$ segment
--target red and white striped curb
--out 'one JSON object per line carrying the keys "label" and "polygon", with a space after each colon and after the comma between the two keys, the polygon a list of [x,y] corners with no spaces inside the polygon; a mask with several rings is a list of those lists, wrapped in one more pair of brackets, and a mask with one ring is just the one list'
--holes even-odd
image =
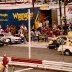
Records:
{"label": "red and white striped curb", "polygon": [[[7,64],[11,65],[20,66],[24,66],[28,67],[37,68],[48,69],[60,71],[65,71],[72,72],[72,63],[61,62],[51,61],[43,60],[33,59],[23,58],[9,57],[8,56],[9,60],[9,63]],[[2,58],[1,56],[0,61]]]}

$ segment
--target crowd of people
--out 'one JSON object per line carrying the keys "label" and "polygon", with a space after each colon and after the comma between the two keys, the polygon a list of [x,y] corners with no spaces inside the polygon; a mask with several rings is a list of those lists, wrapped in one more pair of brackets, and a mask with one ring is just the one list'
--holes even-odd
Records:
{"label": "crowd of people", "polygon": [[42,37],[45,42],[48,41],[48,38],[51,37],[53,38],[60,35],[68,35],[66,34],[70,31],[72,31],[72,23],[68,24],[63,24],[59,25],[55,24],[55,21],[54,23],[51,27],[49,24],[49,21],[46,19],[42,24],[40,21],[39,26],[39,28],[35,30],[32,30],[31,33],[31,39],[34,40],[36,36],[36,39],[39,41],[41,38]]}
{"label": "crowd of people", "polygon": [[[68,24],[64,24],[60,25],[55,24],[55,21],[54,23],[51,27],[49,24],[49,20],[45,19],[47,20],[44,20],[43,24],[42,22],[39,22],[39,26],[36,30],[36,28],[32,29],[31,27],[31,41],[33,41],[37,40],[39,42],[42,38],[45,42],[48,41],[49,36],[50,37],[54,37],[62,34],[65,35],[68,33],[66,32],[72,31],[72,23]],[[4,28],[3,30],[2,25],[0,25],[0,34],[5,32],[8,33],[10,32],[12,35],[18,34],[23,40],[24,43],[27,43],[25,42],[29,40],[28,36],[29,32],[28,34],[28,28],[23,24],[21,24],[19,28],[19,29],[14,25],[9,25],[11,26],[7,25],[5,30]]]}

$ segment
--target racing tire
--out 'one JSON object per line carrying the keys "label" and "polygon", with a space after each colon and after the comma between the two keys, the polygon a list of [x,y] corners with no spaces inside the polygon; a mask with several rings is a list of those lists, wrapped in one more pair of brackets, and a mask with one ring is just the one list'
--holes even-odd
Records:
{"label": "racing tire", "polygon": [[9,43],[7,44],[12,44],[11,40],[12,39],[8,38],[9,39]]}
{"label": "racing tire", "polygon": [[53,45],[49,45],[48,48],[51,49],[55,49],[55,46]]}
{"label": "racing tire", "polygon": [[65,55],[69,56],[71,53],[68,49],[64,51],[64,55]]}
{"label": "racing tire", "polygon": [[3,41],[1,44],[0,42],[0,47],[3,47],[4,45]]}

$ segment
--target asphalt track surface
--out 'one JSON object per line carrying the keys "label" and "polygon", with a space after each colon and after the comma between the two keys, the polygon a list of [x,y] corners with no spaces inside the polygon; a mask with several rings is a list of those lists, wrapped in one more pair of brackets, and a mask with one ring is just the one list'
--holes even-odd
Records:
{"label": "asphalt track surface", "polygon": [[[59,54],[56,50],[52,49],[44,48],[31,48],[31,58],[34,59],[46,60],[57,61],[71,62],[72,64],[72,56],[66,56]],[[9,46],[0,47],[0,56],[2,56],[6,53],[7,56],[9,57],[13,57],[24,58],[28,58],[28,54],[29,50],[27,47],[19,47],[21,46],[17,47],[19,46],[15,47],[17,46],[7,45]],[[11,72],[17,71],[18,72],[18,70],[22,70],[24,71],[20,71],[22,72],[58,72],[60,71],[47,70],[43,69],[35,69],[27,70],[23,70],[24,69],[26,68],[22,67],[18,67],[14,66],[16,67],[11,66],[13,67],[9,66],[8,70],[9,68],[9,72]],[[63,72],[61,70],[60,72]],[[13,71],[13,70],[14,70],[15,71]]]}
{"label": "asphalt track surface", "polygon": [[[60,53],[53,49],[43,48],[31,48],[31,59],[36,59],[45,60],[54,61],[58,61],[71,62],[72,64],[72,55],[70,56],[61,55]],[[22,47],[18,46],[20,47],[16,46],[18,47],[14,46],[9,46],[11,45],[8,46],[0,47],[0,56],[3,56],[5,53],[8,57],[12,57],[25,58],[29,58],[29,48],[25,47]]]}

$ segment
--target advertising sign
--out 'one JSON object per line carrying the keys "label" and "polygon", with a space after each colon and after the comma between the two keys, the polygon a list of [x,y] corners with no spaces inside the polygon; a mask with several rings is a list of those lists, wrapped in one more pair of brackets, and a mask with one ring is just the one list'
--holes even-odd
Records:
{"label": "advertising sign", "polygon": [[[8,10],[10,9],[4,10],[0,10],[0,23],[4,29],[6,26],[6,25],[10,25],[13,24],[18,27],[20,27],[21,24],[23,24],[27,26],[28,26],[28,9],[30,8],[23,8],[21,9],[12,9]],[[31,27],[33,25],[33,9],[31,7],[30,10],[30,15],[31,23]],[[35,13],[34,12],[35,15],[36,16],[39,10],[39,7],[36,7],[34,10],[36,11],[34,11]]]}

